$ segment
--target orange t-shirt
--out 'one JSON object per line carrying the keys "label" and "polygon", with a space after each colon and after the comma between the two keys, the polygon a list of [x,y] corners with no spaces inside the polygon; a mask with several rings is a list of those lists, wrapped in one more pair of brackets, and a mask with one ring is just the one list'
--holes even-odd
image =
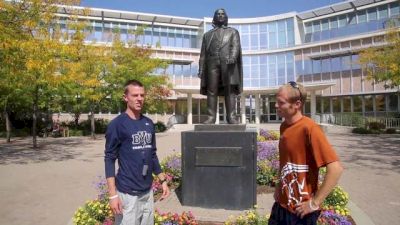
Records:
{"label": "orange t-shirt", "polygon": [[280,182],[279,187],[281,190],[279,197],[279,204],[283,207],[294,213],[296,204],[309,200],[317,190],[318,186],[318,177],[319,167],[323,166],[332,162],[338,161],[338,158],[334,150],[329,143],[321,128],[314,121],[307,117],[303,116],[302,118],[293,124],[289,125],[282,123],[280,130],[281,135],[279,143],[280,171]]}

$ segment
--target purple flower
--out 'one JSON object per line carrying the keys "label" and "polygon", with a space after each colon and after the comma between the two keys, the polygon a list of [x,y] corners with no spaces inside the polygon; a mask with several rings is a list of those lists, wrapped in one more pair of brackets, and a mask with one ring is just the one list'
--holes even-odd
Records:
{"label": "purple flower", "polygon": [[347,218],[341,215],[337,214],[333,211],[327,210],[323,211],[322,211],[319,219],[328,223],[321,223],[324,224],[330,224],[347,225],[352,225],[351,222],[348,221]]}
{"label": "purple flower", "polygon": [[258,161],[263,160],[269,160],[276,159],[278,156],[278,141],[267,141],[265,142],[259,142],[257,143],[258,147],[257,158]]}

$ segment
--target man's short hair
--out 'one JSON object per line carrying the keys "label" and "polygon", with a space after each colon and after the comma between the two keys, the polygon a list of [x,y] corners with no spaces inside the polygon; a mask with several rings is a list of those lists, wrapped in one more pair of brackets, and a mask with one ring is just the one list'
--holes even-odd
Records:
{"label": "man's short hair", "polygon": [[125,95],[128,91],[128,86],[132,85],[133,86],[143,87],[143,84],[139,81],[135,79],[131,79],[133,80],[129,80],[125,83],[124,88],[124,93]]}
{"label": "man's short hair", "polygon": [[288,97],[289,102],[293,103],[297,101],[298,99],[304,105],[306,101],[307,97],[307,93],[303,85],[300,84],[292,81],[280,87],[279,90],[280,90],[284,89],[288,91]]}

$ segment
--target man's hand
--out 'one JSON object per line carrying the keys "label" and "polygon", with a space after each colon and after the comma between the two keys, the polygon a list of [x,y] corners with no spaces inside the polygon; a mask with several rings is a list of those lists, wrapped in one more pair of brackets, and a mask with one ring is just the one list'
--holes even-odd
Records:
{"label": "man's hand", "polygon": [[[311,198],[310,200],[305,202],[299,203],[296,207],[295,211],[296,215],[302,218],[306,215],[315,211],[319,209],[319,207],[314,205],[314,204]],[[315,208],[310,208],[313,207]]]}
{"label": "man's hand", "polygon": [[168,185],[166,181],[165,180],[162,184],[162,188],[163,192],[161,198],[160,196],[160,201],[167,198],[170,194],[170,191]]}
{"label": "man's hand", "polygon": [[226,63],[229,64],[235,64],[235,59],[227,57],[229,58],[226,59]]}
{"label": "man's hand", "polygon": [[114,215],[121,214],[122,214],[123,207],[122,206],[122,202],[120,198],[118,196],[117,198],[111,199],[109,200],[109,204],[112,211]]}

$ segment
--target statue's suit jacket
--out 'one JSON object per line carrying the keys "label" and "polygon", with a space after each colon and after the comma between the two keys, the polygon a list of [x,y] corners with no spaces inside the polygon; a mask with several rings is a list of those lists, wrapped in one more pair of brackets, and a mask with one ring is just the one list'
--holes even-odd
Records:
{"label": "statue's suit jacket", "polygon": [[[238,32],[236,29],[228,27],[224,27],[223,37],[219,53],[220,57],[220,63],[226,63],[226,59],[235,59],[235,64],[228,64],[228,69],[227,74],[222,74],[222,79],[223,85],[220,89],[218,95],[224,96],[223,87],[224,86],[229,85],[233,93],[238,95],[242,92],[243,88],[243,81],[242,58],[240,41],[240,37]],[[214,29],[212,29],[204,34],[202,44],[199,62],[199,72],[201,76],[201,84],[200,93],[207,96],[207,79],[209,75],[208,72],[207,67],[214,63],[210,56],[215,50],[210,49],[211,42],[216,40]]]}

